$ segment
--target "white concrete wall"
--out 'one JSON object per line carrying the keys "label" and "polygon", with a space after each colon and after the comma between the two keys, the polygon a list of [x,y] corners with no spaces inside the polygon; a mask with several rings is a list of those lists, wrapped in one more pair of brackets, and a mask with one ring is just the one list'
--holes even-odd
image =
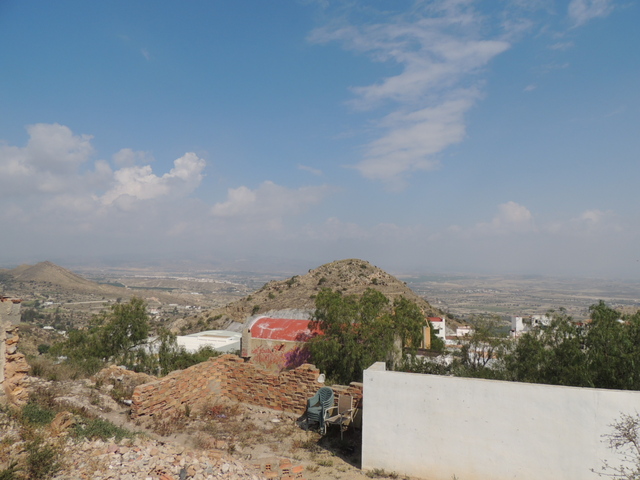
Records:
{"label": "white concrete wall", "polygon": [[437,376],[384,371],[384,364],[376,364],[364,372],[362,468],[366,470],[377,468],[431,480],[476,480],[500,480],[507,479],[530,480],[587,480],[600,478],[589,469],[600,469],[603,458],[615,465],[621,464],[601,436],[612,431],[610,426],[622,413],[633,414],[640,410],[640,392],[565,387]]}

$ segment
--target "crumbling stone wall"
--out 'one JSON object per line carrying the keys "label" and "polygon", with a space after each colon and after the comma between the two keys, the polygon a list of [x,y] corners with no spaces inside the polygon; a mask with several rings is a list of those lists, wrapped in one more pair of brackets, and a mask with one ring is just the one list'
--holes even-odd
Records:
{"label": "crumbling stone wall", "polygon": [[[313,365],[305,364],[295,369],[277,374],[265,370],[234,355],[223,355],[198,364],[184,370],[174,372],[159,380],[136,387],[133,395],[132,414],[134,418],[157,415],[170,415],[177,412],[185,412],[186,408],[197,410],[215,402],[222,397],[241,402],[292,413],[301,414],[305,411],[307,401],[322,385],[317,382],[320,371]],[[353,383],[350,387],[342,387],[361,404],[362,394],[362,384]]]}
{"label": "crumbling stone wall", "polygon": [[17,352],[18,336],[18,324],[20,320],[20,300],[0,297],[0,401],[4,402],[21,403],[25,402],[28,395],[23,384],[29,370],[29,366],[23,354]]}

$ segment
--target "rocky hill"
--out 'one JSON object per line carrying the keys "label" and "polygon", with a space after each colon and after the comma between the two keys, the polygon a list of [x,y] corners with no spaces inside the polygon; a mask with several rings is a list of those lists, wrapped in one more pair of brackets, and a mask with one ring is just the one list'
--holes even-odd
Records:
{"label": "rocky hill", "polygon": [[243,323],[250,316],[271,311],[292,310],[311,310],[315,308],[315,297],[322,288],[327,288],[340,291],[346,295],[361,295],[366,289],[371,288],[379,291],[392,301],[396,298],[402,296],[414,302],[428,315],[440,315],[441,312],[415,293],[403,282],[379,268],[363,260],[355,259],[345,259],[323,265],[300,276],[294,276],[286,280],[268,282],[260,289],[250,295],[221,308],[214,309],[199,315],[179,320],[171,327],[174,332],[188,333],[206,328],[226,328],[233,322]]}
{"label": "rocky hill", "polygon": [[33,265],[22,265],[13,269],[0,272],[5,279],[13,282],[37,284],[43,287],[48,287],[69,292],[91,294],[101,294],[122,295],[124,289],[107,285],[103,285],[84,278],[66,269],[48,261],[44,261]]}
{"label": "rocky hill", "polygon": [[8,272],[14,281],[23,282],[34,282],[53,285],[69,290],[80,291],[89,291],[93,292],[100,291],[111,291],[113,287],[106,285],[101,285],[80,276],[64,268],[54,264],[48,261],[44,261],[32,266],[30,265],[22,265]]}
{"label": "rocky hill", "polygon": [[75,273],[49,261],[45,261],[32,265],[21,265],[13,269],[0,269],[0,293],[5,292],[15,296],[28,297],[37,294],[55,295],[65,297],[73,297],[77,300],[129,298],[135,295],[140,296],[146,299],[153,298],[157,301],[168,303],[188,304],[188,301],[172,294],[155,290],[137,289],[130,289],[105,283],[99,283],[85,278]]}

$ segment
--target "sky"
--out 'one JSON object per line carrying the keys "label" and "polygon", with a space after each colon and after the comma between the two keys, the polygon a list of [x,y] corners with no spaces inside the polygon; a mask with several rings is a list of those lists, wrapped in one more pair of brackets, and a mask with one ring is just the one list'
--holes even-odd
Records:
{"label": "sky", "polygon": [[305,270],[342,258],[361,258],[389,271],[454,272],[640,279],[640,6],[637,0],[444,0],[418,1],[300,0],[168,1],[0,0],[0,266],[52,260],[59,264],[182,261],[202,264],[294,266]]}

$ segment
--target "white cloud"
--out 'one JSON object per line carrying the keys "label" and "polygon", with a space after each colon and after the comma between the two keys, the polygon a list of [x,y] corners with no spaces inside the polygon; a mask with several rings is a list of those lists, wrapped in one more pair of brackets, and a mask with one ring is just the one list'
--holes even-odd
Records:
{"label": "white cloud", "polygon": [[92,137],[88,135],[74,135],[68,127],[57,124],[35,124],[27,127],[29,139],[25,147],[10,146],[5,143],[0,143],[0,168],[3,174],[0,178],[0,197],[10,195],[36,193],[62,193],[74,188],[77,178],[79,166],[88,161],[93,153],[93,149],[90,142]]}
{"label": "white cloud", "polygon": [[622,231],[622,227],[619,225],[617,215],[612,211],[605,211],[597,209],[591,209],[583,212],[577,217],[571,220],[569,225],[572,232],[577,233],[602,233],[606,232],[613,233]]}
{"label": "white cloud", "polygon": [[330,189],[325,186],[314,186],[291,189],[278,185],[270,181],[265,181],[257,189],[253,190],[245,186],[229,189],[226,201],[215,204],[211,209],[211,214],[216,218],[245,221],[251,220],[260,224],[266,224],[273,228],[279,228],[283,217],[299,214],[310,206],[319,203]]}
{"label": "white cloud", "polygon": [[489,61],[509,48],[509,43],[503,40],[482,37],[483,18],[465,1],[432,2],[421,11],[414,9],[411,16],[397,16],[387,22],[359,26],[354,24],[339,24],[315,30],[310,36],[311,42],[322,43],[339,40],[348,49],[370,55],[374,61],[395,63],[401,67],[401,72],[374,84],[351,88],[356,97],[351,103],[357,109],[368,110],[388,104],[395,105],[393,113],[387,115],[376,125],[381,131],[379,138],[366,145],[364,159],[354,167],[366,178],[388,181],[397,186],[406,172],[431,169],[438,163],[432,156],[463,139],[465,130],[464,114],[472,107],[479,96],[479,84],[476,78]]}
{"label": "white cloud", "polygon": [[603,217],[607,214],[605,212],[595,209],[597,210],[589,210],[584,212],[579,216],[579,220],[587,222],[591,224],[596,224],[602,221]]}
{"label": "white cloud", "polygon": [[580,26],[595,18],[607,16],[613,9],[612,0],[571,0],[568,7],[568,14],[575,28],[576,27]]}
{"label": "white cloud", "polygon": [[145,164],[150,163],[154,161],[153,156],[148,152],[139,151],[135,151],[129,148],[124,148],[119,151],[113,155],[113,160],[116,165],[122,167],[128,167],[133,166],[137,164]]}
{"label": "white cloud", "polygon": [[74,135],[68,127],[57,124],[35,124],[27,128],[30,139],[24,151],[26,155],[25,160],[33,166],[52,173],[65,173],[74,172],[80,165],[88,160],[93,151],[90,141],[93,137],[89,135]]}
{"label": "white cloud", "polygon": [[310,173],[316,176],[322,176],[323,174],[322,170],[317,169],[309,166],[298,164],[298,169],[309,172]]}
{"label": "white cloud", "polygon": [[[267,241],[274,249],[281,248],[285,240],[295,245],[300,237],[301,222],[309,221],[307,217],[294,218],[323,200],[330,191],[327,186],[284,187],[271,182],[264,182],[255,189],[244,187],[229,190],[227,199],[213,206],[191,195],[202,185],[206,162],[193,153],[187,153],[173,162],[173,167],[162,173],[157,161],[152,168],[150,154],[122,148],[109,162],[104,160],[90,161],[93,154],[89,135],[73,135],[69,128],[58,125],[43,125],[29,130],[31,138],[23,148],[0,143],[0,222],[10,227],[0,230],[0,243],[5,261],[18,255],[39,255],[38,260],[53,255],[102,255],[128,253],[136,255],[165,255],[169,253],[195,254],[210,250],[212,244],[220,251],[241,253],[265,247],[266,241],[259,233],[278,230],[278,235]],[[51,149],[57,153],[57,164],[53,165],[43,160]]]}
{"label": "white cloud", "polygon": [[550,48],[552,50],[558,50],[563,51],[568,50],[574,47],[574,42],[568,41],[570,42],[558,42],[551,45]]}
{"label": "white cloud", "polygon": [[186,153],[184,156],[174,161],[174,169],[160,177],[154,174],[150,165],[128,167],[122,168],[114,172],[114,186],[101,197],[101,202],[105,205],[112,204],[118,200],[128,202],[132,199],[139,200],[147,200],[169,195],[176,196],[186,195],[198,187],[203,177],[202,171],[207,163],[198,157],[195,153]]}
{"label": "white cloud", "polygon": [[397,181],[404,172],[416,170],[427,170],[435,168],[439,162],[432,156],[448,146],[462,141],[465,135],[464,114],[470,107],[473,102],[473,94],[467,91],[467,98],[459,98],[445,102],[437,106],[407,113],[396,112],[384,118],[380,125],[386,127],[387,133],[367,146],[365,158],[354,167],[363,175],[371,179]]}
{"label": "white cloud", "polygon": [[535,232],[536,228],[533,216],[529,210],[524,206],[512,201],[498,205],[498,212],[494,217],[490,223],[481,223],[477,224],[474,230],[477,232],[487,234],[497,234],[526,233]]}

